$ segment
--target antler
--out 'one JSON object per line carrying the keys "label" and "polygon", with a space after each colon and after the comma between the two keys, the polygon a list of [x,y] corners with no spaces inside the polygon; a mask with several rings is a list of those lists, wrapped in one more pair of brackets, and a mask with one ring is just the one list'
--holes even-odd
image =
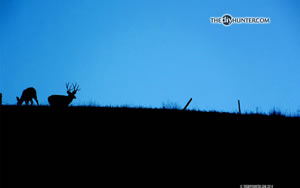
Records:
{"label": "antler", "polygon": [[76,82],[75,85],[72,83],[73,91],[71,92],[75,94],[77,91],[80,91],[79,86]]}
{"label": "antler", "polygon": [[69,83],[66,83],[66,87],[68,93],[69,91],[70,93],[71,89],[69,86]]}

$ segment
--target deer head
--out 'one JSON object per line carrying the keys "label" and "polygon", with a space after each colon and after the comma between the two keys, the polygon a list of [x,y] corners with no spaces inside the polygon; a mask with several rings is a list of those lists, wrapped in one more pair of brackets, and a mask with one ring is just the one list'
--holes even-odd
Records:
{"label": "deer head", "polygon": [[73,99],[76,98],[75,95],[77,91],[80,91],[79,87],[80,86],[76,84],[78,83],[73,84],[72,82],[72,87],[70,87],[69,83],[66,83],[66,87],[67,91],[69,97]]}

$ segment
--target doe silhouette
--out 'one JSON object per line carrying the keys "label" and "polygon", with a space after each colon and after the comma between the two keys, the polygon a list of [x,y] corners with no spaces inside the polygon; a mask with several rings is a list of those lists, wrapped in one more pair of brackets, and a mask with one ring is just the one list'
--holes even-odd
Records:
{"label": "doe silhouette", "polygon": [[25,101],[26,107],[28,104],[30,100],[31,104],[32,106],[33,104],[33,100],[31,99],[35,99],[35,100],[38,106],[39,104],[39,103],[37,99],[37,96],[35,88],[31,87],[28,88],[24,90],[23,91],[21,97],[22,98],[16,97],[17,99],[17,105],[20,106],[21,106],[24,101]]}
{"label": "doe silhouette", "polygon": [[76,98],[75,96],[76,92],[80,90],[79,88],[79,84],[78,86],[76,82],[75,86],[73,83],[72,85],[72,89],[69,85],[69,83],[66,83],[67,94],[69,95],[65,96],[67,95],[52,95],[48,97],[48,101],[50,105],[50,106],[55,107],[67,107],[72,101],[72,100]]}

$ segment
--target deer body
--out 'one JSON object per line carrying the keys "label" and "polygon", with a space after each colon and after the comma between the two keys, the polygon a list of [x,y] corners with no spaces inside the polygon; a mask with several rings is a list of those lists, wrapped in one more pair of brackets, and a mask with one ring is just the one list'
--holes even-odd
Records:
{"label": "deer body", "polygon": [[72,89],[70,88],[68,83],[66,84],[67,92],[68,96],[64,95],[52,95],[48,97],[48,101],[50,105],[50,106],[55,107],[67,107],[72,101],[72,100],[76,98],[75,95],[78,90],[79,92],[79,86],[72,84],[73,88]]}
{"label": "deer body", "polygon": [[32,106],[33,104],[33,100],[31,99],[35,99],[35,100],[38,106],[39,104],[39,103],[37,99],[37,97],[36,90],[32,87],[25,89],[22,93],[21,98],[17,97],[16,97],[18,102],[17,103],[18,107],[19,105],[20,107],[25,100],[26,107],[28,104],[30,100],[31,104]]}
{"label": "deer body", "polygon": [[72,102],[73,98],[71,96],[59,95],[52,95],[48,97],[48,101],[51,107],[52,106],[67,106]]}

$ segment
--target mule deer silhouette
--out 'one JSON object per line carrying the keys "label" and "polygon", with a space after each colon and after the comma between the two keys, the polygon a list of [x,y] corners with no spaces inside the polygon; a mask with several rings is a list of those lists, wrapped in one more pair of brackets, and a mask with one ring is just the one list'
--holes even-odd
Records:
{"label": "mule deer silhouette", "polygon": [[33,104],[33,100],[31,99],[35,99],[35,100],[38,106],[39,104],[39,103],[37,99],[37,97],[36,90],[32,87],[30,87],[24,90],[23,91],[21,97],[22,98],[16,97],[17,99],[17,105],[20,106],[21,106],[24,101],[25,101],[26,107],[28,104],[30,100],[31,104],[32,106]]}
{"label": "mule deer silhouette", "polygon": [[69,85],[69,83],[66,83],[67,94],[69,95],[65,96],[67,95],[52,95],[48,97],[48,101],[50,105],[50,106],[55,107],[67,107],[72,101],[72,100],[76,98],[75,96],[76,92],[80,90],[79,88],[79,84],[78,86],[76,82],[75,86],[73,83],[72,85],[72,89]]}

